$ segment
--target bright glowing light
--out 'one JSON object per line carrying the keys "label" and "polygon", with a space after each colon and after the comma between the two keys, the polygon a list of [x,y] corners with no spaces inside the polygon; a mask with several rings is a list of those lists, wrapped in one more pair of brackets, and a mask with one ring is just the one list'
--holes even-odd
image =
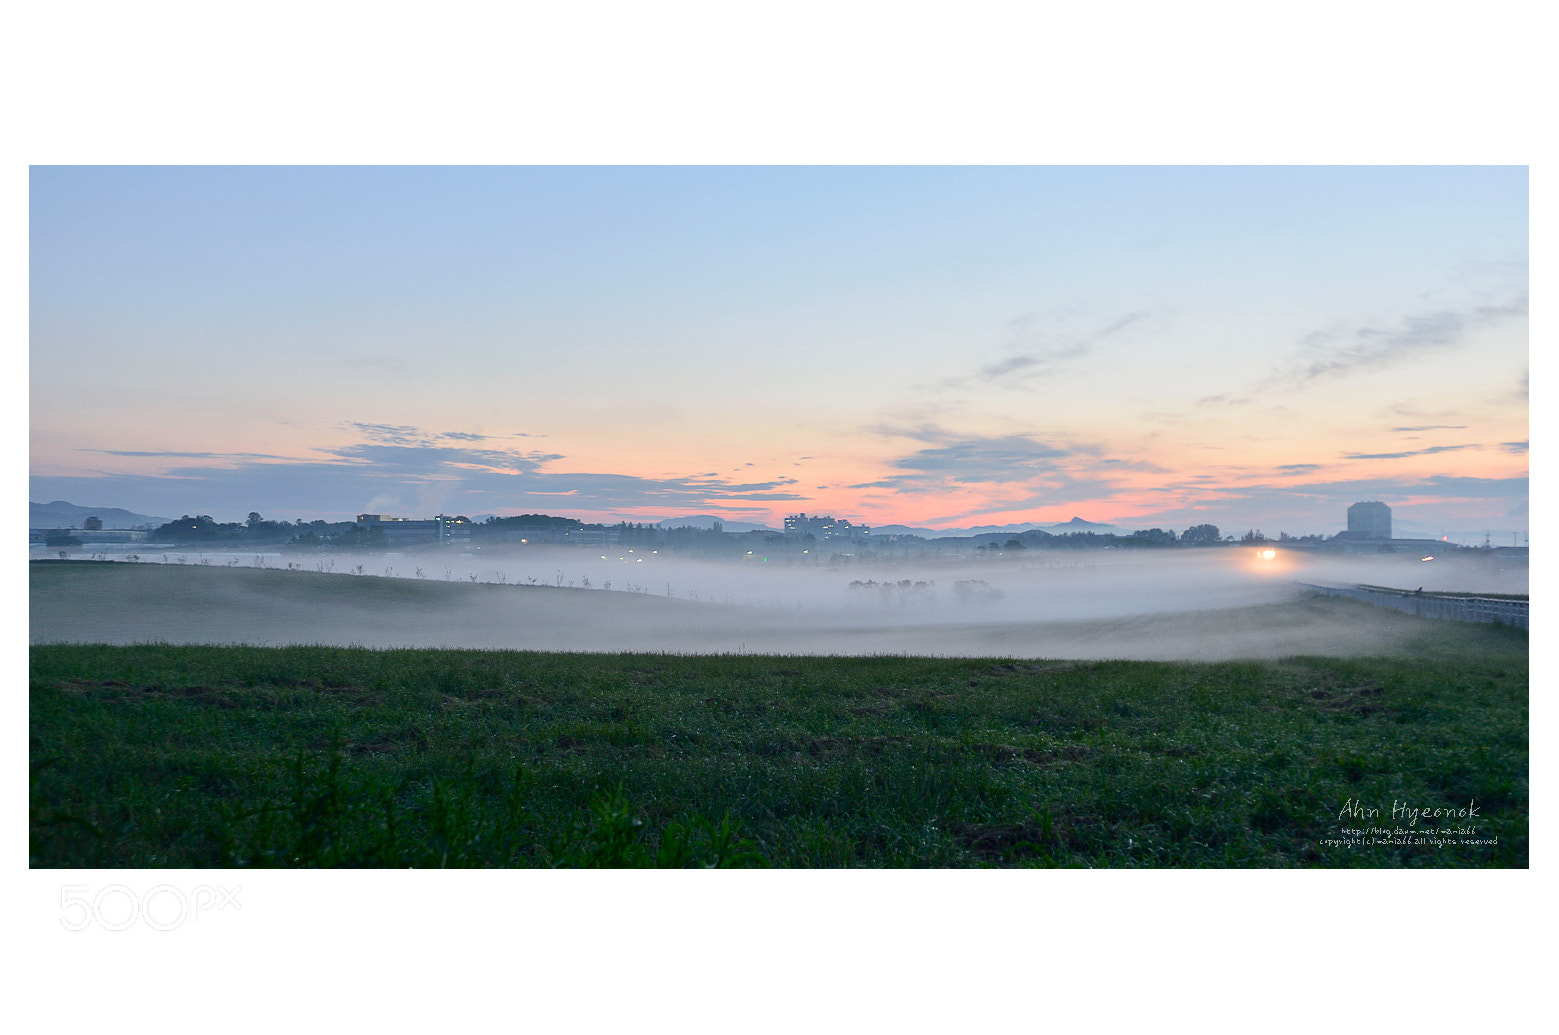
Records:
{"label": "bright glowing light", "polygon": [[1264,549],[1259,551],[1258,552],[1258,558],[1265,560],[1270,560],[1274,559],[1276,555],[1276,551],[1272,549]]}
{"label": "bright glowing light", "polygon": [[1434,556],[1426,556],[1420,559],[1426,562],[1434,560]]}

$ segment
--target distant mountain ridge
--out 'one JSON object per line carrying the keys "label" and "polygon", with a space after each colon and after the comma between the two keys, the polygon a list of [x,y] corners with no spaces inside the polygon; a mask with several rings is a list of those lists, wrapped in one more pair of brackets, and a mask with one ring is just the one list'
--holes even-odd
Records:
{"label": "distant mountain ridge", "polygon": [[135,528],[147,525],[155,527],[169,523],[172,519],[132,512],[121,508],[109,507],[94,508],[78,506],[65,501],[53,501],[46,504],[29,502],[29,528],[79,528],[86,517],[96,517],[102,520],[104,528]]}
{"label": "distant mountain ridge", "polygon": [[1124,531],[1117,526],[1089,521],[1075,516],[1069,521],[1044,525],[1032,523],[1001,525],[992,525],[939,530],[901,525],[889,525],[872,528],[872,535],[914,535],[929,539],[948,538],[966,538],[985,535],[1020,535],[1025,532],[1036,530],[1057,534],[1078,532],[1117,533]]}
{"label": "distant mountain ridge", "polygon": [[1085,531],[1118,532],[1123,530],[1118,526],[1105,523],[1092,522],[1075,516],[1066,522],[1056,523],[1046,526],[1040,526],[1054,533],[1060,533],[1078,531]]}

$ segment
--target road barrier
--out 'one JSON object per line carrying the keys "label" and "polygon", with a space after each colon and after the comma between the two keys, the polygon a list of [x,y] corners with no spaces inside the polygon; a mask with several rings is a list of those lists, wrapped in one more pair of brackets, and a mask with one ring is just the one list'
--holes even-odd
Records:
{"label": "road barrier", "polygon": [[1306,583],[1298,583],[1305,588],[1325,595],[1345,597],[1423,617],[1462,621],[1499,623],[1529,630],[1529,600],[1435,594],[1360,586],[1330,586]]}

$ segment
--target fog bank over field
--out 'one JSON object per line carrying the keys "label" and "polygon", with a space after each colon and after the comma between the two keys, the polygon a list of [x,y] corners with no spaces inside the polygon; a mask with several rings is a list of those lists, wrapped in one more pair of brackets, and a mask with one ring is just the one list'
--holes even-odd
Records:
{"label": "fog bank over field", "polygon": [[1504,571],[1484,559],[1452,560],[1313,558],[1281,550],[1269,561],[1246,549],[1034,552],[1031,556],[920,564],[827,562],[812,566],[705,562],[625,551],[535,547],[507,552],[346,555],[241,554],[140,552],[141,562],[31,564],[31,642],[320,643],[377,647],[458,647],[550,650],[810,654],[892,653],[1065,658],[1206,659],[1395,652],[1423,633],[1423,620],[1378,611],[1352,602],[1309,598],[1296,579],[1478,592],[1525,593],[1525,571]]}

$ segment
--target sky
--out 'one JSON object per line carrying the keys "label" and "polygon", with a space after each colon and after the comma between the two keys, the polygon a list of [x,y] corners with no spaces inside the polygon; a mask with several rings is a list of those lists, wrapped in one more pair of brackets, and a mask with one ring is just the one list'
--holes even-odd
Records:
{"label": "sky", "polygon": [[30,175],[30,497],[155,514],[345,520],[365,511],[404,516],[548,513],[615,522],[702,515],[780,527],[786,513],[824,513],[864,524],[947,528],[1084,519],[1124,526],[1334,534],[1356,500],[1387,501],[1403,531],[1526,530],[1528,486],[1528,172],[1524,166],[33,166]]}

